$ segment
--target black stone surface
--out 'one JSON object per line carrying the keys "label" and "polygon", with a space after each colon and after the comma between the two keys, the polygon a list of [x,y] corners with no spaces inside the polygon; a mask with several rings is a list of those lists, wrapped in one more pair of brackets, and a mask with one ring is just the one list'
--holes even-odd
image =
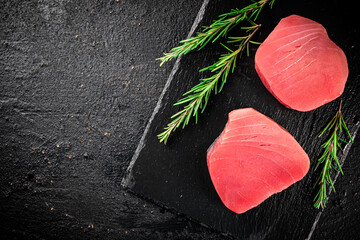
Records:
{"label": "black stone surface", "polygon": [[[171,105],[203,76],[207,73],[198,74],[198,70],[214,62],[223,49],[215,45],[200,52],[193,53],[181,59],[180,66],[168,90],[165,94],[159,111],[154,118],[144,141],[144,146],[137,157],[125,183],[134,193],[188,216],[193,220],[240,239],[305,239],[310,236],[314,239],[356,239],[359,226],[359,202],[360,186],[358,157],[360,153],[358,140],[352,145],[348,154],[342,155],[341,159],[344,163],[345,176],[339,176],[335,185],[337,193],[331,193],[328,207],[321,213],[313,208],[314,184],[318,175],[314,170],[317,158],[321,155],[321,141],[316,137],[338,108],[340,98],[313,111],[304,113],[288,109],[281,105],[263,86],[254,69],[254,60],[255,48],[251,50],[251,56],[240,60],[234,74],[232,74],[222,92],[211,99],[205,113],[200,117],[197,125],[191,124],[183,130],[176,131],[166,146],[158,142],[156,136],[168,122],[170,117],[178,109]],[[241,215],[234,214],[223,206],[212,185],[206,165],[206,150],[221,132],[227,120],[227,115],[231,110],[245,107],[252,107],[273,119],[289,131],[301,144],[311,159],[311,169],[304,179],[280,193],[273,196],[257,207]],[[360,36],[355,12],[340,1],[276,1],[273,11],[264,10],[259,20],[263,25],[257,36],[259,41],[263,41],[280,19],[292,14],[297,14],[314,20],[324,25],[331,39],[343,49],[348,58],[350,74],[343,96],[343,112],[351,132],[355,133],[359,129],[360,99],[358,92],[360,88],[359,48]],[[242,5],[233,1],[210,1],[201,24],[205,25],[221,13]]]}
{"label": "black stone surface", "polygon": [[219,235],[211,231],[124,191],[120,185],[123,176],[172,67],[171,63],[161,68],[155,59],[186,36],[202,3],[198,1],[114,0],[105,1],[89,0],[74,1],[70,0],[24,0],[14,1],[0,0],[0,239],[178,239],[218,239]]}

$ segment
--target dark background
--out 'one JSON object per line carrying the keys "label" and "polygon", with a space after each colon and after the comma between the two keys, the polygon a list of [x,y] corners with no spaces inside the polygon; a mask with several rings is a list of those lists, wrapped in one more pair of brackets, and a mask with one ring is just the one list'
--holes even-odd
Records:
{"label": "dark background", "polygon": [[0,1],[0,8],[0,59],[0,152],[0,238],[57,239],[118,239],[199,238],[217,238],[217,234],[129,194],[122,190],[121,183],[123,176],[173,65],[169,63],[160,68],[156,59],[187,35],[202,2],[198,1],[143,1],[126,0],[116,1]]}
{"label": "dark background", "polygon": [[[174,46],[187,35],[203,1],[113,0],[109,1],[31,0],[26,1],[0,1],[0,182],[0,239],[7,239],[192,239],[218,239],[226,237],[165,209],[134,196],[121,188],[121,181],[172,68],[174,61],[160,67],[155,59]],[[354,204],[359,198],[358,191],[348,192],[344,186],[349,185],[354,189],[360,181],[360,175],[355,171],[357,164],[353,161],[343,169],[352,173],[338,180],[338,193],[329,204],[329,210],[321,217],[329,221],[319,223],[319,230],[315,231],[313,239],[341,235],[336,230],[339,224],[335,216],[349,217],[354,209],[346,207],[346,200]],[[354,230],[358,222],[352,222]],[[349,205],[357,210],[357,205]],[[212,4],[221,4],[220,0]]]}

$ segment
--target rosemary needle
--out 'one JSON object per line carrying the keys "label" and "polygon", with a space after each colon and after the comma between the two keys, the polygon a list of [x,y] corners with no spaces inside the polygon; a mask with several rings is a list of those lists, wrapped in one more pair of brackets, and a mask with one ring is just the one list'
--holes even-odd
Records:
{"label": "rosemary needle", "polygon": [[263,7],[269,2],[271,8],[275,0],[261,0],[259,1],[253,1],[253,3],[241,9],[234,9],[228,13],[223,14],[209,26],[204,26],[202,31],[197,33],[196,36],[180,41],[182,45],[172,48],[168,53],[164,53],[164,56],[157,59],[161,61],[160,65],[164,64],[164,63],[180,56],[186,54],[195,49],[202,49],[207,43],[211,42],[215,42],[218,38],[222,37],[226,37],[228,32],[234,27],[244,20],[251,21],[255,21],[259,15]]}
{"label": "rosemary needle", "polygon": [[188,104],[183,109],[171,117],[172,121],[165,127],[163,132],[157,135],[160,142],[166,143],[171,133],[182,124],[183,129],[188,124],[191,117],[195,117],[197,123],[199,111],[203,112],[208,102],[212,91],[214,90],[215,94],[221,91],[227,79],[229,72],[233,72],[236,65],[236,60],[239,55],[240,57],[246,48],[248,53],[250,43],[254,43],[250,40],[256,32],[261,26],[251,22],[252,26],[245,28],[247,32],[250,32],[247,36],[230,38],[234,41],[240,42],[237,50],[233,51],[224,45],[223,45],[229,52],[226,54],[221,55],[218,61],[212,65],[202,69],[199,71],[204,71],[208,70],[215,74],[208,78],[200,79],[200,83],[195,86],[189,91],[185,93],[183,98],[173,105],[179,105]]}
{"label": "rosemary needle", "polygon": [[314,199],[314,207],[318,209],[320,208],[325,208],[327,200],[327,187],[329,183],[335,193],[335,188],[331,178],[330,172],[331,170],[340,171],[343,175],[343,172],[337,156],[337,149],[343,150],[341,148],[340,142],[349,143],[337,135],[341,134],[344,130],[352,142],[353,140],[346,125],[342,115],[341,109],[342,101],[340,101],[340,105],[338,110],[335,115],[323,130],[319,136],[320,137],[327,131],[331,132],[329,139],[321,146],[325,149],[322,155],[318,160],[315,170],[323,163],[323,167],[321,173],[315,185],[319,185],[319,189]]}

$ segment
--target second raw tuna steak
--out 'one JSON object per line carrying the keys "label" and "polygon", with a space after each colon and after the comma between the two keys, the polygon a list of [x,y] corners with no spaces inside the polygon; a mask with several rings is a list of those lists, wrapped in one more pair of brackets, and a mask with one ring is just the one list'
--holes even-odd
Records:
{"label": "second raw tuna steak", "polygon": [[226,207],[236,213],[242,213],[258,205],[270,196],[287,188],[304,177],[308,171],[310,163],[308,156],[292,135],[271,119],[255,110],[251,108],[235,110],[229,113],[229,119],[222,133],[209,149],[207,155],[207,161],[209,173],[214,186],[220,198]]}

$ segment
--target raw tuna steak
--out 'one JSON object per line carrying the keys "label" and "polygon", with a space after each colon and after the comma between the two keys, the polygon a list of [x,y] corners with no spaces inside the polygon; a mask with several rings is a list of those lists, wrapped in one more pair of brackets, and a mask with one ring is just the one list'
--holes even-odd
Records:
{"label": "raw tuna steak", "polygon": [[210,175],[215,188],[225,206],[236,213],[242,213],[258,205],[272,195],[285,189],[305,176],[309,169],[309,158],[302,148],[291,134],[271,119],[251,108],[246,108],[233,111],[229,113],[229,119],[227,125],[221,134],[208,150],[207,157],[207,162]]}
{"label": "raw tuna steak", "polygon": [[255,56],[255,67],[258,74],[263,83],[266,87],[281,103],[290,108],[300,111],[309,111],[317,108],[331,101],[340,96],[343,92],[348,75],[348,66],[346,57],[344,53],[329,37],[324,27],[320,24],[312,20],[296,15],[283,18],[258,49]]}

